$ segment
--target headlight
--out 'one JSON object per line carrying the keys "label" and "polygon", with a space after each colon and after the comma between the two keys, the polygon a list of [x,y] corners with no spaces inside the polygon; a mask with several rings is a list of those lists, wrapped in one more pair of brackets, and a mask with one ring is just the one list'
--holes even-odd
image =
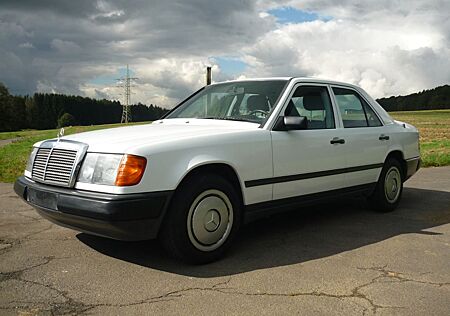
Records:
{"label": "headlight", "polygon": [[33,164],[36,154],[38,150],[38,148],[34,147],[33,148],[29,157],[27,163],[25,170],[31,173],[32,171]]}
{"label": "headlight", "polygon": [[85,158],[80,171],[78,179],[79,182],[96,184],[124,186],[134,185],[140,182],[146,166],[146,159],[142,157],[130,155],[110,154],[88,153]]}
{"label": "headlight", "polygon": [[108,154],[88,153],[85,158],[80,172],[78,180],[79,182],[99,184],[110,185],[114,185],[116,178],[120,162],[123,156],[123,155],[112,154]]}

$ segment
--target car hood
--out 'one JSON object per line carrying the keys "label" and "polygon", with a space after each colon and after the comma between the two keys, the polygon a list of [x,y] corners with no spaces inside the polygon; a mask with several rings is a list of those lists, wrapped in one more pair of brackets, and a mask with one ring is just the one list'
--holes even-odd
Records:
{"label": "car hood", "polygon": [[85,143],[89,145],[88,152],[95,152],[120,153],[132,153],[140,147],[167,142],[183,141],[194,138],[207,136],[212,137],[215,135],[227,133],[235,133],[240,131],[253,130],[258,128],[259,124],[244,122],[203,119],[170,119],[156,121],[150,124],[121,127],[75,134],[67,136],[61,138],[62,141],[67,140],[75,141]]}

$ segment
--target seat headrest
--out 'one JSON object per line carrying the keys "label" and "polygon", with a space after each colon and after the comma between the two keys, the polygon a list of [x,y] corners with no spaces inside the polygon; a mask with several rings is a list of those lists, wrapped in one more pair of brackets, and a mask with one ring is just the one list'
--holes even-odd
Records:
{"label": "seat headrest", "polygon": [[247,100],[247,107],[249,111],[261,110],[266,111],[270,111],[269,106],[267,101],[266,96],[262,95],[251,95]]}
{"label": "seat headrest", "polygon": [[324,103],[323,105],[322,99],[320,95],[306,95],[304,96],[303,97],[303,105],[304,109],[309,111],[320,110],[325,110]]}

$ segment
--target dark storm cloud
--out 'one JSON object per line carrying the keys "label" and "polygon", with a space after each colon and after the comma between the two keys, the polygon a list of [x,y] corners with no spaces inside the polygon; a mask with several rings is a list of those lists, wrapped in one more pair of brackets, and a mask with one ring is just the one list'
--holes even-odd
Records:
{"label": "dark storm cloud", "polygon": [[0,2],[0,23],[2,27],[0,31],[0,56],[4,62],[0,66],[0,80],[6,83],[16,93],[31,93],[38,87],[48,87],[48,90],[79,92],[78,85],[100,75],[98,65],[133,63],[136,58],[156,59],[201,56],[205,58],[214,54],[221,54],[238,50],[243,46],[252,44],[258,36],[270,30],[271,23],[259,17],[252,1],[233,0],[229,1],[101,1],[72,1],[18,1]]}
{"label": "dark storm cloud", "polygon": [[77,16],[83,17],[88,15],[97,10],[97,4],[95,1],[85,0],[68,1],[66,0],[61,1],[49,0],[17,0],[19,1],[11,0],[7,0],[0,3],[0,7],[5,10],[9,10],[17,12],[34,12],[51,11],[55,13],[60,15]]}

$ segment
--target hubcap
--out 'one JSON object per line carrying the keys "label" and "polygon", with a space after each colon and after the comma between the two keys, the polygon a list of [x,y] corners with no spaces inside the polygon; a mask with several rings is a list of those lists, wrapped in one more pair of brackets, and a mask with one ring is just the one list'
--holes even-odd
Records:
{"label": "hubcap", "polygon": [[189,210],[187,221],[188,236],[192,244],[198,249],[204,251],[211,251],[216,249],[224,243],[230,234],[233,222],[233,208],[229,199],[226,194],[218,190],[208,190],[201,193],[193,202]]}
{"label": "hubcap", "polygon": [[384,187],[385,189],[385,195],[388,202],[393,203],[398,199],[400,193],[401,185],[401,176],[399,171],[397,167],[394,166],[390,168],[386,174]]}

